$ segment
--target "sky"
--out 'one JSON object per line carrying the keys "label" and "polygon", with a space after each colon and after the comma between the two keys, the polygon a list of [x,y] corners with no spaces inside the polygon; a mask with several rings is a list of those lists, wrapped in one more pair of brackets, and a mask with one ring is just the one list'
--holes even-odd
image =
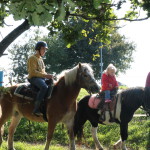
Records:
{"label": "sky", "polygon": [[[4,76],[3,78],[5,79],[3,79],[5,83],[2,85],[7,86],[9,82],[9,81],[8,77],[6,75],[10,73],[10,69],[9,65],[11,64],[10,55],[8,52],[8,49],[15,43],[19,43],[17,44],[24,43],[29,39],[27,38],[25,39],[24,37],[27,32],[31,34],[32,35],[33,30],[39,28],[37,27],[31,27],[30,29],[26,31],[22,34],[12,43],[10,45],[6,50],[4,53],[4,54],[8,54],[9,55],[5,55],[1,57],[0,58],[0,72],[1,70],[5,70],[4,72]],[[5,21],[8,26],[4,25],[6,26],[3,28],[0,27],[0,41],[12,31],[24,21],[14,21],[13,17],[11,16],[7,18],[6,17]],[[47,29],[46,31],[44,27],[40,27],[40,29],[43,33],[44,36],[48,35]]]}
{"label": "sky", "polygon": [[118,79],[129,86],[145,86],[145,83],[148,72],[150,72],[150,18],[149,20],[137,22],[127,23],[127,25],[121,29],[120,28],[120,33],[128,38],[129,41],[133,41],[136,45],[136,51],[133,55],[134,61],[131,65],[131,69],[127,70],[125,74],[120,75],[120,76]]}
{"label": "sky", "polygon": [[[150,19],[148,20],[136,22],[126,22],[122,21],[120,25],[123,26],[125,26],[118,30],[120,34],[125,35],[125,36],[129,42],[133,41],[136,45],[136,50],[133,55],[134,61],[135,62],[131,63],[131,68],[127,70],[125,74],[119,74],[119,76],[117,76],[117,80],[130,87],[141,86],[145,86],[145,83],[148,72],[150,72],[150,58],[149,60],[150,54]],[[18,26],[21,22],[20,20],[19,22],[15,22],[15,24],[16,25],[3,28],[0,28],[0,41],[4,37],[11,31]],[[0,67],[1,69],[4,65],[6,69],[10,62],[9,58],[8,60],[9,55],[7,56],[0,57]],[[11,25],[11,23],[14,24],[14,20],[11,17],[6,20],[7,25],[8,24]],[[19,39],[20,42],[22,39],[23,35],[20,35],[15,41],[16,43]],[[8,82],[6,78],[5,77],[5,82]],[[9,73],[7,72],[3,73],[5,74]],[[7,51],[4,53],[8,53]]]}

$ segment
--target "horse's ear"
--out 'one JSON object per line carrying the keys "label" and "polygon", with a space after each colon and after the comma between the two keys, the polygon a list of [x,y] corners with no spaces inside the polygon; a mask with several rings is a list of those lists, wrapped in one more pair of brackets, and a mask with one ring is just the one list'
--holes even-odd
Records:
{"label": "horse's ear", "polygon": [[79,69],[81,69],[81,65],[80,61],[78,65]]}

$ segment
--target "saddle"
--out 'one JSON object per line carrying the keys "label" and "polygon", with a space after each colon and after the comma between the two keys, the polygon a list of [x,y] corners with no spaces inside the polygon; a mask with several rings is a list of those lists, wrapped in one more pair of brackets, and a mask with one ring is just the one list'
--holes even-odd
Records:
{"label": "saddle", "polygon": [[[15,95],[22,98],[27,100],[27,102],[34,103],[36,96],[39,90],[37,87],[31,84],[21,84],[23,85],[19,85],[16,89],[14,93],[14,95]],[[51,95],[52,95],[53,87],[54,87],[53,80],[51,79],[48,80],[46,80],[46,84],[48,85],[48,90],[46,95],[44,99],[44,101],[42,101],[40,108],[41,113],[43,113],[43,118],[46,122],[47,121],[46,112],[46,107],[47,101],[45,100],[50,99]],[[21,103],[25,103],[24,101]]]}
{"label": "saddle", "polygon": [[105,93],[104,92],[100,92],[97,96],[100,100],[101,98],[101,102],[98,104],[97,109],[99,109],[103,110],[103,109],[107,111],[109,110],[112,111],[114,110],[114,106],[116,102],[115,96],[117,92],[118,91],[111,91],[110,93],[111,101],[113,102],[109,103],[105,103]]}
{"label": "saddle", "polygon": [[[34,101],[39,90],[38,88],[30,83],[31,84],[22,84],[17,87],[14,93],[14,95],[15,95],[24,99],[28,99],[29,100]],[[48,86],[48,90],[46,95],[44,99],[50,99],[52,93],[53,87],[53,80],[51,79],[47,80],[46,79],[46,83]]]}
{"label": "saddle", "polygon": [[113,111],[115,108],[116,104],[116,100],[115,96],[117,92],[117,90],[113,90],[115,91],[111,91],[110,95],[111,97],[111,101],[113,102],[109,103],[105,103],[105,93],[103,92],[101,92],[95,95],[92,95],[90,99],[89,100],[88,104],[90,108],[95,109],[99,109],[98,113],[100,114],[100,120],[101,122],[105,120],[105,111],[109,111],[110,117],[110,122],[114,122],[113,117],[111,111]]}
{"label": "saddle", "polygon": [[113,102],[109,103],[105,103],[105,94],[106,93],[102,92],[99,94],[99,98],[102,99],[97,108],[101,111],[98,112],[100,112],[100,116],[99,120],[102,122],[105,121],[105,111],[109,111],[110,118],[109,122],[114,122],[115,121],[113,116],[112,115],[111,111],[113,111],[115,109],[116,105],[116,98],[117,90],[114,90],[110,92],[111,101]]}

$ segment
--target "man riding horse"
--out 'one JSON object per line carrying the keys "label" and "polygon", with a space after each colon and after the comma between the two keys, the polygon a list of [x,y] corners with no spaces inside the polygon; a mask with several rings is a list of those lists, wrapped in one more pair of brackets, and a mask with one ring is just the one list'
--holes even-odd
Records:
{"label": "man riding horse", "polygon": [[45,70],[45,65],[43,61],[42,56],[44,56],[47,49],[48,49],[47,44],[47,43],[43,41],[39,41],[35,46],[35,49],[36,51],[34,55],[30,56],[27,62],[28,77],[29,82],[33,85],[39,89],[35,100],[35,104],[33,112],[34,115],[39,116],[44,115],[40,112],[39,108],[41,103],[44,99],[47,93],[48,89],[48,85],[45,83],[46,79],[51,79],[54,77],[51,75],[46,73]]}

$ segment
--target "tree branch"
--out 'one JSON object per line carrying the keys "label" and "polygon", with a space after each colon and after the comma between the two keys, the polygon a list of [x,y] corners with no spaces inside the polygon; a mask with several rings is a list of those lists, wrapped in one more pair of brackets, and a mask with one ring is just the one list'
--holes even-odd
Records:
{"label": "tree branch", "polygon": [[0,57],[1,57],[8,46],[20,35],[25,31],[29,29],[30,27],[30,26],[27,19],[25,21],[10,33],[0,42]]}
{"label": "tree branch", "polygon": [[120,18],[116,18],[112,19],[110,18],[106,19],[102,17],[88,17],[81,14],[71,14],[71,13],[68,15],[73,16],[80,17],[88,20],[92,20],[105,21],[115,21],[116,19],[116,21],[120,20],[131,21],[138,21],[147,20],[149,17],[142,18],[138,19],[134,19]]}

